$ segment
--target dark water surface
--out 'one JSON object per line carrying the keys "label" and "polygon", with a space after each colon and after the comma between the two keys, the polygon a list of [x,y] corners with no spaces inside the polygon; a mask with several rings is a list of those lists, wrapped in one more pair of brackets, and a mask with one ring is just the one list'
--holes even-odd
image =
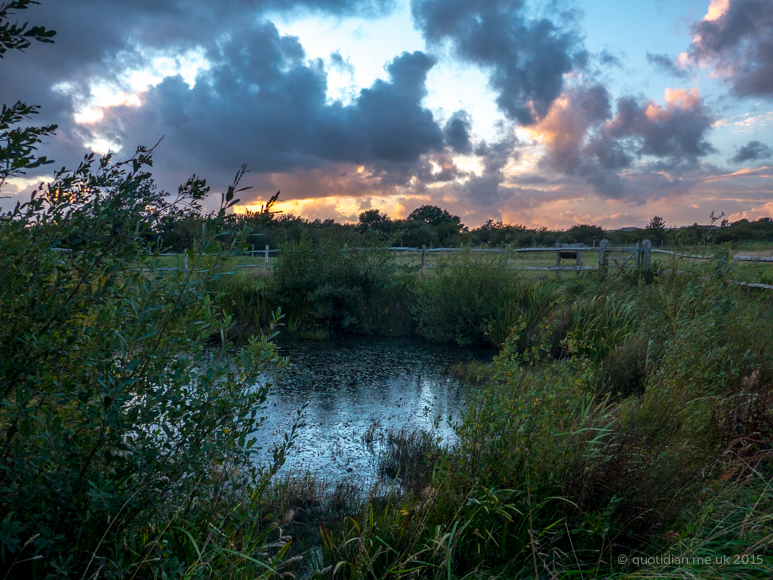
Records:
{"label": "dark water surface", "polygon": [[465,386],[449,372],[454,363],[491,359],[493,351],[436,346],[416,339],[347,339],[321,342],[294,342],[280,345],[280,354],[289,357],[290,366],[275,387],[275,393],[268,399],[267,418],[259,439],[267,442],[279,438],[287,431],[300,407],[306,403],[305,423],[282,471],[311,471],[332,481],[351,473],[369,479],[375,476],[377,450],[363,442],[363,436],[375,423],[380,432],[393,428],[423,428],[436,432],[445,443],[453,443],[454,435],[447,419],[458,419],[469,386]]}

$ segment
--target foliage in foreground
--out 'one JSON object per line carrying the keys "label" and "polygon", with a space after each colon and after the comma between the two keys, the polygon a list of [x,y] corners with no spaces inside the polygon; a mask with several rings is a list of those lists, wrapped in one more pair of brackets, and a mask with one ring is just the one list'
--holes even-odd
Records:
{"label": "foliage in foreground", "polygon": [[145,168],[151,161],[143,150],[125,164],[89,158],[75,172],[61,173],[29,202],[0,217],[0,454],[0,566],[7,578],[56,577],[170,577],[234,573],[271,574],[272,562],[266,550],[271,529],[264,521],[262,492],[293,438],[293,425],[288,425],[289,438],[274,449],[274,463],[262,470],[254,459],[261,407],[271,387],[268,376],[282,365],[268,337],[253,338],[237,352],[224,339],[215,349],[206,342],[213,336],[225,337],[230,322],[203,287],[204,276],[217,276],[226,259],[220,252],[201,259],[198,251],[189,253],[189,269],[171,274],[157,272],[157,260],[142,241],[142,234],[181,204],[195,204],[203,195],[200,181],[191,181],[173,204],[155,192]]}

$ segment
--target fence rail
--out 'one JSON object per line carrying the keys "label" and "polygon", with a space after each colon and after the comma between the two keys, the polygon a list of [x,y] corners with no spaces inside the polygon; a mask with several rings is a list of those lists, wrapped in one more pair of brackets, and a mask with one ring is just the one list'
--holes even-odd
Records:
{"label": "fence rail", "polygon": [[[581,272],[600,270],[604,272],[610,268],[610,260],[620,272],[630,263],[640,270],[648,270],[651,266],[651,254],[655,253],[690,259],[709,259],[713,256],[697,254],[686,254],[673,251],[653,248],[649,240],[638,241],[634,247],[622,246],[611,246],[608,240],[602,240],[598,246],[587,247],[582,244],[565,244],[557,243],[555,247],[541,247],[504,249],[488,248],[474,248],[470,249],[456,248],[417,248],[398,246],[365,248],[361,247],[343,248],[348,251],[383,251],[420,253],[421,257],[418,266],[422,274],[427,269],[433,269],[437,267],[425,264],[425,256],[430,253],[470,252],[479,253],[555,253],[555,266],[527,266],[511,268],[516,270],[531,271],[554,271],[559,277],[562,272],[574,272],[579,276]],[[255,249],[253,244],[252,249],[243,253],[253,257],[263,256],[263,263],[245,264],[237,264],[235,268],[271,268],[270,255],[280,253],[280,248],[271,249],[268,244],[262,249]],[[184,255],[184,267],[160,267],[155,271],[188,271],[188,253],[163,252],[157,255],[168,257]],[[745,262],[773,263],[773,257],[760,257],[740,255],[733,255],[732,259]],[[582,265],[582,254],[587,252],[598,253],[598,266]],[[772,285],[741,282],[732,282],[745,287],[773,289]],[[562,265],[564,259],[574,259],[574,264],[570,266]],[[66,248],[51,248],[54,252],[73,252]],[[612,253],[627,254],[625,258],[617,259]]]}

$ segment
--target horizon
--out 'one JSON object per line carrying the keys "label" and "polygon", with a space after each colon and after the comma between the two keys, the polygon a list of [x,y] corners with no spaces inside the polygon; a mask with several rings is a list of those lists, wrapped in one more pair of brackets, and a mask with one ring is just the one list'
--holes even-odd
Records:
{"label": "horizon", "polygon": [[[711,223],[711,216],[709,216],[709,223],[694,222],[690,224],[679,224],[673,225],[664,221],[664,227],[666,231],[694,227],[705,227],[718,228],[729,226],[741,222],[769,221],[773,220],[773,216],[760,216],[753,219],[743,218],[733,221],[728,220],[724,226]],[[603,230],[612,232],[630,229],[646,229],[651,219],[661,216],[650,216],[645,225],[625,225],[608,228],[591,223],[576,223],[564,228],[548,228],[548,231],[563,232],[573,227],[582,226],[599,227]],[[332,218],[311,218],[289,212],[285,213],[282,209],[279,213],[288,216],[292,216],[311,221],[317,220],[332,219],[338,225],[351,225],[355,226],[361,223],[359,219],[352,221],[336,220]],[[370,208],[370,210],[379,210],[379,214],[385,215],[388,220],[396,221],[408,219],[408,216],[392,216],[378,208]],[[500,223],[506,226],[525,226],[527,230],[539,228],[543,226],[530,227],[516,222],[507,222],[491,219],[492,223]],[[455,216],[450,212],[453,217],[459,217],[463,226],[473,229],[483,227],[487,222],[473,226],[465,224],[462,216]],[[241,215],[254,210],[241,207],[235,214]],[[727,217],[721,214],[715,218],[716,222]],[[442,210],[448,211],[446,207],[436,206]]]}
{"label": "horizon", "polygon": [[[43,107],[34,124],[59,123],[59,131],[40,150],[60,167],[72,167],[90,151],[129,157],[136,146],[156,144],[154,174],[160,187],[172,192],[193,173],[206,178],[215,192],[226,188],[243,162],[250,168],[237,212],[257,208],[280,189],[279,210],[308,218],[356,224],[359,213],[376,207],[396,219],[423,205],[439,205],[473,228],[491,220],[557,230],[588,223],[615,230],[661,216],[670,224],[703,224],[710,212],[725,213],[730,222],[773,216],[773,3],[765,0],[637,0],[613,3],[595,0],[465,2],[445,0],[225,0],[214,6],[202,0],[169,0],[106,6],[97,0],[72,0],[67,3],[44,1],[14,17],[57,31],[54,45],[33,45],[22,54],[6,54],[0,100],[7,104],[20,100]],[[50,166],[4,184],[0,209],[26,199],[38,181],[51,177]]]}

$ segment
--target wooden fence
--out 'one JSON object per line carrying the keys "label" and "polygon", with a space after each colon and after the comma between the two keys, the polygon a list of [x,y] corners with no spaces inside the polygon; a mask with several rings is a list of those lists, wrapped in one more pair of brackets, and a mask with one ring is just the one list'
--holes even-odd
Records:
{"label": "wooden fence", "polygon": [[[582,244],[568,244],[556,243],[556,247],[508,248],[503,249],[481,248],[466,249],[462,248],[423,248],[401,247],[345,248],[350,251],[361,251],[376,250],[400,252],[412,252],[421,254],[420,269],[434,268],[425,264],[426,255],[432,253],[470,252],[475,253],[555,253],[556,261],[554,266],[535,266],[516,268],[522,270],[555,271],[559,273],[565,271],[583,272],[609,268],[612,264],[620,270],[625,268],[629,263],[637,269],[647,270],[651,268],[652,253],[658,253],[672,255],[676,257],[700,259],[711,259],[709,255],[692,255],[654,248],[650,240],[645,239],[631,247],[613,247],[608,240],[601,240],[599,246],[587,247]],[[267,244],[264,249],[246,251],[248,255],[264,257],[263,264],[243,264],[238,267],[270,267],[269,258],[270,253],[278,253],[280,249],[271,249]],[[598,266],[583,265],[582,255],[585,251],[598,254]],[[740,261],[752,261],[773,263],[773,257],[759,257],[736,255],[731,258]],[[574,260],[574,266],[564,266],[562,261],[568,259]],[[624,258],[615,257],[615,253],[628,255]]]}
{"label": "wooden fence", "polygon": [[[629,265],[640,270],[647,270],[651,268],[651,258],[653,253],[665,254],[680,258],[705,260],[713,257],[708,255],[688,254],[653,248],[651,241],[646,239],[636,243],[633,247],[613,247],[608,240],[601,240],[599,246],[588,247],[581,244],[568,244],[556,243],[556,247],[508,248],[503,249],[483,248],[427,248],[424,244],[421,248],[403,247],[344,248],[348,251],[375,251],[412,252],[421,254],[419,267],[421,273],[437,266],[425,265],[426,254],[437,253],[467,252],[480,253],[555,253],[555,266],[526,266],[512,269],[528,271],[555,271],[558,276],[565,271],[574,272],[579,276],[581,272],[601,270],[606,273],[613,264],[619,273]],[[246,254],[259,259],[253,264],[237,264],[236,268],[252,268],[261,267],[267,270],[271,267],[269,258],[271,254],[279,253],[280,249],[271,249],[268,244],[262,249],[255,250],[254,244]],[[164,252],[159,256],[184,256],[184,267],[160,267],[156,271],[165,271],[188,270],[187,254]],[[734,255],[733,260],[748,262],[773,263],[773,257],[761,257]],[[583,265],[582,254],[588,252],[597,254],[598,266]],[[739,282],[734,284],[750,287],[773,289],[773,285]],[[563,260],[574,260],[574,265],[568,266],[563,265]],[[68,249],[53,248],[54,251],[67,252],[72,251]],[[262,255],[263,260],[258,261]]]}

